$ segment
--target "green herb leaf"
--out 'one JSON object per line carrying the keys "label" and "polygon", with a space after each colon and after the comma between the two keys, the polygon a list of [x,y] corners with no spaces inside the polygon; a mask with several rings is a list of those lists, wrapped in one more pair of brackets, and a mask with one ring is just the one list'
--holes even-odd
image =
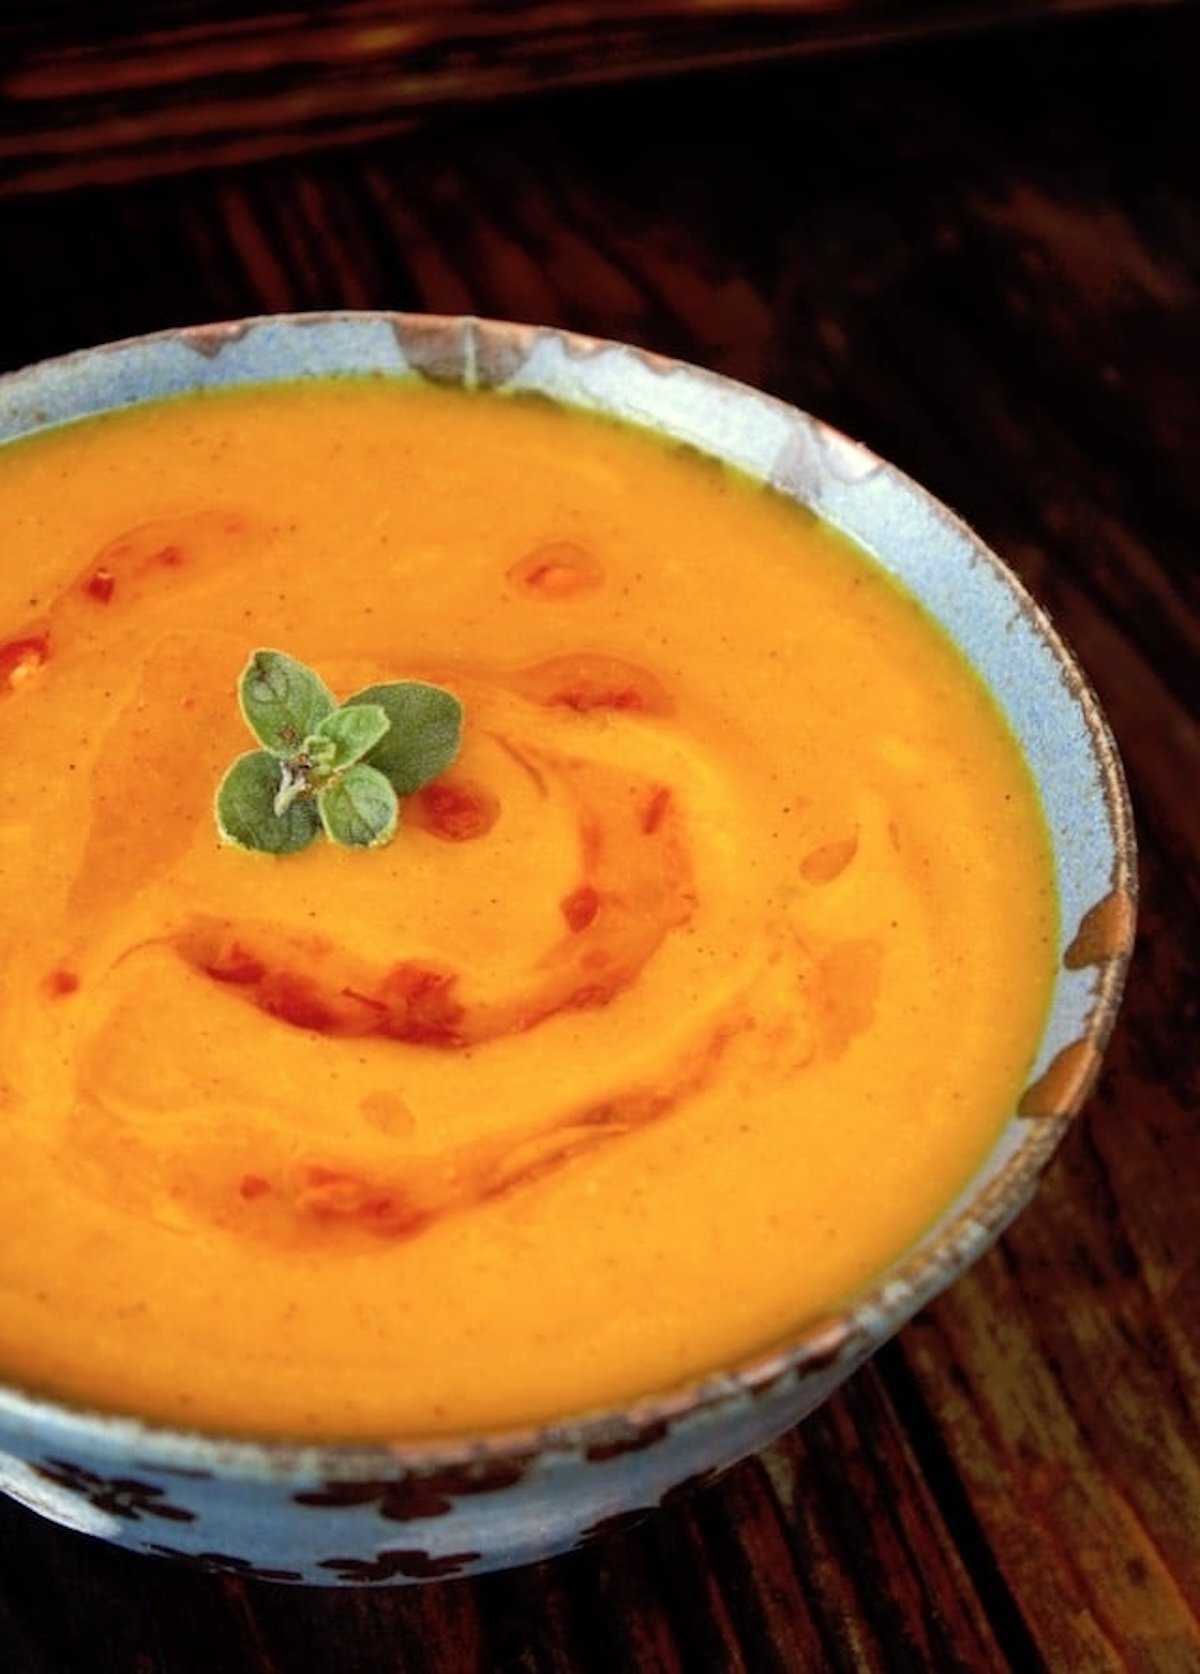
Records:
{"label": "green herb leaf", "polygon": [[361,762],[356,762],[331,780],[317,794],[317,804],[321,822],[328,836],[339,844],[355,847],[377,847],[390,841],[397,827],[399,805],[397,796],[387,778],[374,768]]}
{"label": "green herb leaf", "polygon": [[288,759],[294,762],[296,769],[307,777],[323,778],[332,770],[337,748],[334,740],[319,733],[313,733],[305,738],[296,756]]}
{"label": "green herb leaf", "polygon": [[270,650],[255,651],[242,674],[239,685],[239,701],[244,718],[261,745],[278,757],[291,757],[299,751],[303,742],[336,708],[335,700],[317,676],[301,663],[281,652]]}
{"label": "green herb leaf", "polygon": [[389,729],[364,759],[386,776],[399,796],[406,796],[433,780],[453,762],[459,752],[463,712],[459,699],[441,687],[421,682],[399,682],[368,687],[348,700],[349,705],[379,705],[389,722]]}
{"label": "green herb leaf", "polygon": [[266,751],[254,751],[238,757],[224,776],[216,795],[216,819],[221,838],[241,848],[285,855],[306,848],[321,828],[320,816],[311,796],[297,795],[276,812],[285,765],[274,755]]}
{"label": "green herb leaf", "polygon": [[306,847],[321,830],[339,845],[376,848],[390,840],[398,827],[399,799],[432,780],[454,760],[460,746],[462,706],[452,693],[420,681],[373,685],[340,706],[316,674],[281,651],[259,650],[252,654],[240,678],[238,694],[243,717],[264,749],[240,757],[227,772],[216,794],[216,819],[221,838],[240,847],[284,855]]}
{"label": "green herb leaf", "polygon": [[323,754],[322,765],[327,771],[334,772],[347,768],[364,757],[384,736],[390,729],[389,718],[380,704],[353,702],[337,710],[321,722],[316,737],[306,742],[306,752],[309,745],[329,744],[332,753]]}

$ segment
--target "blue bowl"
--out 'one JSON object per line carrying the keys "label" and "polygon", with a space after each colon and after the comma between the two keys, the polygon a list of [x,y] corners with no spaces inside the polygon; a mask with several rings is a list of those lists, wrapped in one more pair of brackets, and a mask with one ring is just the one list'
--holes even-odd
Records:
{"label": "blue bowl", "polygon": [[1135,843],[1120,761],[1098,705],[1070,654],[1019,582],[966,526],[904,474],[803,412],[714,374],[633,348],[539,326],[374,312],[260,318],[166,332],[77,353],[0,379],[0,438],[17,438],[70,420],[193,390],[338,373],[366,373],[541,395],[637,424],[737,466],[808,506],[871,552],[942,625],[997,699],[1030,763],[1052,837],[1062,928],[1053,998],[1032,1077],[981,1168],[933,1226],[850,1305],[780,1348],[687,1387],[534,1430],[431,1444],[293,1446],[181,1433],[127,1417],[78,1410],[13,1388],[0,1388],[0,1488],[51,1519],[132,1548],[280,1580],[328,1584],[403,1583],[517,1565],[568,1549],[617,1515],[656,1505],[670,1489],[730,1465],[794,1425],[987,1248],[1024,1205],[1093,1083],[1116,1012],[1134,935]]}

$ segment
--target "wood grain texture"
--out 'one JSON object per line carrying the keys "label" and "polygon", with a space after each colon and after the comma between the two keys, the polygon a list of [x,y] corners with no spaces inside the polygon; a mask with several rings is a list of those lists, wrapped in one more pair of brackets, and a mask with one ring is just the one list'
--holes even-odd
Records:
{"label": "wood grain texture", "polygon": [[625,90],[599,88],[445,114],[414,132],[334,151],[98,189],[13,197],[0,206],[0,259],[9,299],[0,321],[0,367],[147,328],[273,309],[380,306],[483,313],[557,323],[683,355],[797,401],[889,456],[967,516],[1045,600],[1094,681],[1123,750],[1138,818],[1144,909],[1128,999],[1099,1088],[1028,1210],[996,1248],[803,1426],[717,1483],[562,1560],[512,1574],[401,1591],[298,1592],[138,1559],[0,1507],[0,1666],[14,1674],[244,1670],[592,1671],[1127,1670],[1188,1674],[1200,1666],[1200,1054],[1200,714],[1200,154],[1193,139],[1200,12],[1185,6],[826,61],[760,66]]}
{"label": "wood grain texture", "polygon": [[91,6],[72,0],[7,5],[0,15],[0,188],[37,190],[174,173],[185,168],[297,153],[401,132],[429,112],[566,87],[594,85],[966,32],[1112,8],[1123,0],[881,0],[525,0],[340,0],[309,7],[287,0],[254,0],[239,7],[193,0],[128,0],[122,5]]}

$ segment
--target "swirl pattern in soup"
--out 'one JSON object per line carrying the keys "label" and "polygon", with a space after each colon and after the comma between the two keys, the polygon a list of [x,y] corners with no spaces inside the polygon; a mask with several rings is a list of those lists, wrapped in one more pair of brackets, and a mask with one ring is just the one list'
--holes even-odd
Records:
{"label": "swirl pattern in soup", "polygon": [[[990,699],[914,602],[842,538],[773,493],[635,431],[532,401],[348,380],[184,398],[76,425],[0,451],[0,518],[11,560],[0,577],[0,994],[0,1099],[8,1145],[0,1185],[0,1372],[24,1386],[169,1422],[245,1434],[378,1437],[484,1430],[604,1406],[726,1366],[832,1309],[904,1249],[971,1175],[1027,1072],[1048,996],[1055,916],[1046,838],[1027,770]],[[211,799],[224,766],[246,745],[233,694],[250,649],[286,648],[344,694],[385,679],[434,679],[465,703],[464,748],[450,772],[405,803],[396,841],[370,853],[321,844],[284,859],[243,853],[217,841]]]}

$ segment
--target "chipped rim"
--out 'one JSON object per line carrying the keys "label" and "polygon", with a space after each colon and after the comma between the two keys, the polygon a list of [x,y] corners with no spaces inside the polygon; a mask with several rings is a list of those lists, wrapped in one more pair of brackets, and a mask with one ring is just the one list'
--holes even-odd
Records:
{"label": "chipped rim", "polygon": [[[709,1424],[794,1380],[800,1417],[803,1380],[843,1367],[846,1376],[990,1247],[1028,1202],[1060,1141],[1092,1089],[1119,1007],[1136,928],[1136,848],[1129,794],[1115,741],[1089,682],[1046,613],[1003,561],[957,516],[918,483],[862,445],[789,403],[714,372],[628,344],[557,328],[478,318],[375,310],[257,315],[167,329],[97,345],[0,375],[0,444],[71,420],[207,387],[367,372],[514,391],[529,389],[672,436],[761,477],[812,508],[863,547],[933,614],[995,695],[996,684],[924,588],[893,562],[891,520],[900,502],[923,534],[989,575],[1013,613],[1003,631],[1019,624],[1045,696],[1056,676],[1078,723],[1091,795],[1086,808],[1110,854],[1106,890],[1063,916],[1055,992],[1033,1076],[986,1157],[934,1224],[852,1300],[724,1369],[624,1403],[541,1423],[457,1437],[387,1441],[294,1441],[193,1431],[67,1403],[0,1383],[0,1420],[40,1440],[85,1442],[96,1451],[170,1469],[185,1466],[241,1481],[346,1480],[369,1474],[472,1468],[502,1460],[620,1448],[686,1419]],[[754,419],[803,453],[807,483],[747,455],[740,423]],[[204,372],[265,333],[273,338],[256,370]],[[311,364],[271,366],[276,347],[291,348],[302,331],[306,347],[330,338]],[[643,407],[645,381],[683,379],[683,411],[655,399]],[[1070,829],[1051,833],[1061,899]],[[521,376],[544,349],[554,371],[553,386]],[[1058,1000],[1075,973],[1073,1016],[1056,1026]],[[587,368],[616,358],[617,378],[588,379]],[[855,504],[869,484],[884,485],[881,505]],[[161,358],[190,355],[164,378]],[[389,335],[392,347],[384,366],[377,351]],[[1030,742],[1008,713],[1028,756]],[[1044,804],[1048,785],[1034,772]],[[695,434],[696,412],[710,413]],[[563,369],[575,367],[577,388]]]}

